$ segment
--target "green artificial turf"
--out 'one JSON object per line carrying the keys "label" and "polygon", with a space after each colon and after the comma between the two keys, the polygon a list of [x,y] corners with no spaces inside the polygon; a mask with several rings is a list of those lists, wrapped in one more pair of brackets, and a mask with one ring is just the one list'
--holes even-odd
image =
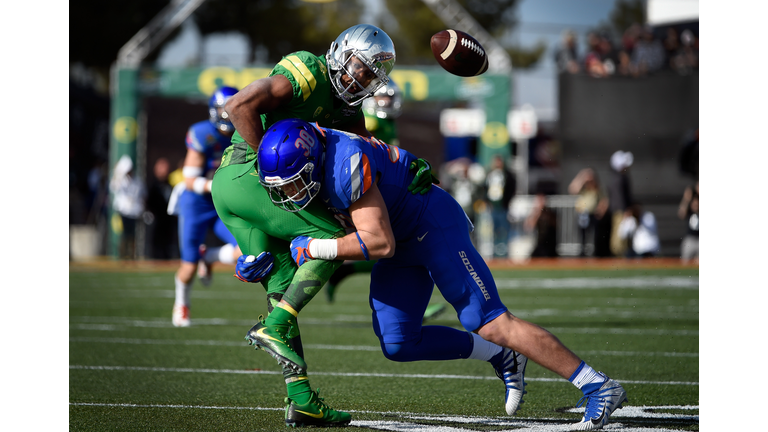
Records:
{"label": "green artificial turf", "polygon": [[[287,430],[283,422],[285,389],[279,367],[267,353],[251,348],[242,338],[267,307],[262,285],[241,283],[226,272],[217,272],[209,289],[195,283],[192,296],[192,328],[175,328],[170,324],[174,292],[173,271],[86,271],[69,270],[69,428],[74,431],[136,431],[159,430],[264,431]],[[598,270],[494,270],[500,296],[513,314],[547,328],[596,370],[602,370],[625,386],[631,406],[680,415],[613,417],[611,422],[637,428],[699,430],[699,308],[698,269],[616,269]],[[526,374],[528,393],[517,417],[505,416],[503,405],[503,385],[487,362],[466,360],[395,363],[384,358],[372,329],[367,290],[368,274],[352,275],[339,285],[335,303],[328,303],[322,291],[299,316],[311,384],[331,407],[352,412],[354,430],[383,430],[395,423],[416,425],[476,430],[547,430],[580,420],[581,414],[571,412],[582,393],[564,379],[530,362]],[[451,307],[428,325],[461,327]],[[446,303],[435,289],[432,301]]]}

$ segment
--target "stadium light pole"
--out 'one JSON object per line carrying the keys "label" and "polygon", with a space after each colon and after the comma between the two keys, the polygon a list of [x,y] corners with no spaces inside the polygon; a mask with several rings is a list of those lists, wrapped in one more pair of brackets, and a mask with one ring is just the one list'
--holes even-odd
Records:
{"label": "stadium light pole", "polygon": [[[124,155],[128,155],[134,162],[136,176],[144,175],[146,161],[143,154],[137,154],[137,139],[139,132],[138,114],[139,110],[139,77],[138,72],[140,64],[150,53],[156,49],[169,34],[189,17],[205,0],[174,0],[138,32],[119,50],[117,59],[111,68],[110,91],[111,95],[109,169],[111,179],[116,162]],[[122,221],[112,207],[112,192],[108,204],[109,229],[110,227],[108,254],[114,258],[119,257],[119,247],[123,233]],[[136,250],[141,251],[136,255],[143,256],[143,242],[136,241]]]}

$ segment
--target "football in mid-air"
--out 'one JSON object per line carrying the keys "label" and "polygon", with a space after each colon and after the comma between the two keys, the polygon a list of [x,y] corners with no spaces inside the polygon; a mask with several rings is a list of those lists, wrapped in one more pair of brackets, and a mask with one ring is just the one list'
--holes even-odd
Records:
{"label": "football in mid-air", "polygon": [[485,72],[488,68],[488,58],[484,49],[477,40],[468,34],[462,31],[450,29],[446,29],[439,32],[432,36],[430,41],[431,49],[438,63],[447,71],[455,75],[466,77],[476,76]]}

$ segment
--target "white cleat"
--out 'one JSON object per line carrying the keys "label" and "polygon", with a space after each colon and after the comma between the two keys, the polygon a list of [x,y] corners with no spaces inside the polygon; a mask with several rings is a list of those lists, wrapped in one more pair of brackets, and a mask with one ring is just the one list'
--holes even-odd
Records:
{"label": "white cleat", "polygon": [[503,380],[505,384],[505,409],[508,415],[514,415],[523,402],[523,395],[527,393],[525,390],[524,374],[528,359],[527,357],[508,348],[504,348],[501,365],[496,370],[497,376]]}
{"label": "white cleat", "polygon": [[578,403],[577,407],[581,405],[585,398],[587,403],[582,421],[571,425],[571,430],[594,430],[601,429],[608,423],[610,415],[617,409],[622,407],[623,402],[628,402],[627,393],[619,383],[607,377],[606,382],[596,391],[581,398]]}
{"label": "white cleat", "polygon": [[173,310],[172,319],[173,325],[176,327],[188,327],[191,325],[190,316],[190,308],[187,306],[174,306]]}

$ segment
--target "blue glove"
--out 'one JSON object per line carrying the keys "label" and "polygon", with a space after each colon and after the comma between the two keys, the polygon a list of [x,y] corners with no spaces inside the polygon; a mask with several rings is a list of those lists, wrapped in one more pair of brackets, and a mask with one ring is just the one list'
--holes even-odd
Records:
{"label": "blue glove", "polygon": [[309,252],[309,244],[314,238],[304,236],[300,236],[293,239],[290,245],[291,249],[291,255],[298,267],[307,262],[314,259]]}
{"label": "blue glove", "polygon": [[254,283],[259,282],[272,270],[274,263],[274,258],[270,252],[261,252],[258,256],[248,255],[241,255],[237,260],[235,277],[241,281]]}
{"label": "blue glove", "polygon": [[432,172],[431,166],[427,160],[420,158],[410,163],[409,171],[415,171],[415,176],[412,182],[408,187],[408,190],[413,194],[419,194],[424,195],[429,191],[433,183],[436,184],[440,184],[439,180]]}

